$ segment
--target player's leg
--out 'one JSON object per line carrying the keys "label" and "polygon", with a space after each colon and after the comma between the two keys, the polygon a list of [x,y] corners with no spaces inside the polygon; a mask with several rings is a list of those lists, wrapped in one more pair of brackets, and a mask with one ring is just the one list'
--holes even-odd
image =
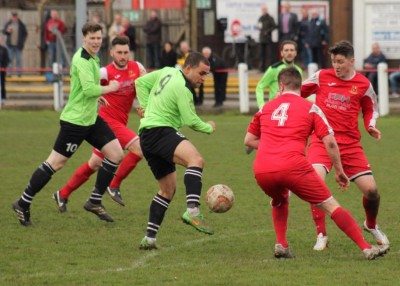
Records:
{"label": "player's leg", "polygon": [[187,211],[182,216],[182,220],[186,223],[194,227],[201,232],[208,234],[213,234],[214,232],[211,228],[205,221],[204,217],[200,212],[199,208],[202,186],[202,174],[204,165],[204,161],[201,155],[190,141],[186,140],[182,140],[175,150],[173,159],[175,163],[186,167],[184,178],[184,182],[186,190]]}
{"label": "player's leg", "polygon": [[362,250],[365,257],[370,260],[383,255],[388,251],[389,247],[388,245],[383,245],[378,247],[372,246],[366,241],[362,234],[362,231],[355,220],[352,216],[350,212],[339,205],[337,201],[332,197],[330,199],[326,200],[319,205],[323,210],[327,212],[338,227],[351,239],[356,243],[358,247]]}
{"label": "player's leg", "polygon": [[98,117],[94,126],[92,127],[91,132],[85,139],[94,147],[100,150],[105,157],[102,162],[102,164],[98,171],[94,189],[91,194],[89,199],[84,206],[85,210],[89,211],[97,215],[101,219],[110,222],[114,221],[106,212],[101,203],[102,202],[102,198],[114,175],[123,156],[123,151],[121,146],[114,134],[105,122],[99,117]]}
{"label": "player's leg", "polygon": [[144,130],[140,135],[140,146],[144,157],[145,157],[152,172],[159,184],[159,190],[153,199],[150,205],[149,217],[147,226],[146,235],[141,242],[139,248],[145,250],[156,249],[156,236],[169,205],[174,195],[176,187],[176,167],[172,160],[177,141],[170,140],[167,135],[172,133],[170,132],[170,128],[154,128]]}
{"label": "player's leg", "polygon": [[[120,142],[122,146],[130,152],[126,154],[118,168],[116,173],[107,190],[113,200],[119,204],[123,206],[125,205],[122,199],[120,191],[120,186],[122,181],[134,170],[138,163],[143,157],[143,155],[140,146],[139,137],[132,131],[125,127],[124,136],[119,136],[120,131],[115,133]],[[128,138],[130,140],[122,140],[121,137]],[[123,142],[129,142],[126,144]]]}
{"label": "player's leg", "polygon": [[[373,259],[378,256],[382,255],[386,252],[388,248],[372,248],[370,244],[365,239],[362,234],[362,231],[355,220],[350,213],[350,212],[340,206],[338,202],[334,199],[326,185],[316,173],[311,170],[298,175],[298,180],[293,180],[296,184],[289,186],[291,190],[302,199],[312,204],[315,204],[325,211],[335,223],[349,238],[353,240],[362,251],[367,259]],[[297,171],[293,171],[294,175]]]}
{"label": "player's leg", "polygon": [[98,170],[101,166],[102,161],[104,157],[100,151],[94,148],[91,156],[89,160],[77,168],[73,174],[68,180],[66,184],[53,194],[53,197],[57,205],[60,212],[67,212],[67,206],[68,200],[71,194],[87,181],[89,180],[90,176]]}
{"label": "player's leg", "polygon": [[[313,220],[316,228],[317,238],[316,242],[313,248],[314,250],[321,251],[325,249],[328,245],[328,238],[326,229],[325,212],[319,208],[312,204],[310,206]],[[325,179],[327,172],[326,168],[322,165],[318,165],[316,164],[312,166],[322,180],[326,180]]]}
{"label": "player's leg", "polygon": [[[307,158],[309,162],[313,165],[314,169],[323,181],[324,181],[327,174],[330,170],[332,166],[332,164],[324,145],[321,141],[318,141],[313,138],[309,147],[307,151]],[[313,249],[319,251],[323,250],[327,247],[328,243],[328,238],[327,234],[325,218],[325,212],[311,204],[311,212],[314,223],[316,227],[317,238]]]}
{"label": "player's leg", "polygon": [[363,204],[366,215],[366,219],[364,222],[364,229],[372,234],[378,245],[389,245],[389,241],[387,237],[379,228],[376,222],[379,209],[380,201],[380,196],[377,189],[376,183],[373,176],[370,174],[366,175],[360,176],[354,179],[355,184],[356,184],[363,194]]}
{"label": "player's leg", "polygon": [[282,187],[281,181],[281,177],[286,175],[276,172],[274,173],[262,173],[260,174],[256,173],[255,177],[258,184],[265,194],[272,198],[270,204],[272,208],[272,219],[274,227],[276,238],[274,250],[274,256],[277,258],[294,258],[294,256],[291,252],[287,238],[287,226],[289,211],[289,190]]}
{"label": "player's leg", "polygon": [[19,200],[12,204],[12,208],[17,214],[19,220],[22,225],[27,226],[31,224],[30,217],[30,206],[35,195],[48,183],[55,172],[61,169],[78,148],[86,136],[87,128],[78,126],[61,121],[60,126],[60,130],[52,151],[47,159],[33,173],[27,186]]}
{"label": "player's leg", "polygon": [[366,156],[360,144],[356,144],[358,145],[341,147],[341,154],[343,167],[350,180],[354,182],[362,193],[363,195],[362,201],[366,215],[366,219],[364,223],[364,229],[372,234],[377,243],[381,245],[389,245],[389,241],[386,236],[379,228],[377,224],[377,218],[380,202],[380,197],[375,180],[373,176]]}
{"label": "player's leg", "polygon": [[[173,197],[175,193],[176,187],[176,170],[158,179],[159,187],[159,191],[154,197],[150,205],[149,212],[149,217],[146,232],[146,236],[142,240],[140,244],[139,249],[146,250],[157,249],[156,242],[156,236],[163,220],[166,212]],[[160,176],[169,169],[175,169],[175,167],[167,162],[166,161],[162,162],[162,159],[153,160],[148,161],[151,162],[151,167],[156,178]],[[153,170],[158,166],[156,171]]]}

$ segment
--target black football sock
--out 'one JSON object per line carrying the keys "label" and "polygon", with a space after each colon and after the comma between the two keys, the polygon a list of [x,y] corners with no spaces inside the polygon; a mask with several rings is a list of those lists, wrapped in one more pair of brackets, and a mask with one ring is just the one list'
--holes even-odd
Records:
{"label": "black football sock", "polygon": [[29,209],[30,205],[32,202],[33,198],[50,180],[55,171],[48,162],[43,162],[33,173],[29,182],[21,197],[18,202],[21,207],[25,209]]}
{"label": "black football sock", "polygon": [[200,203],[200,198],[202,186],[202,168],[196,167],[190,167],[186,169],[184,176],[184,182],[186,189],[186,195],[187,207],[190,208],[198,207]]}
{"label": "black football sock", "polygon": [[170,200],[165,198],[161,195],[157,194],[153,199],[150,206],[149,220],[147,226],[146,236],[150,238],[155,238],[162,222],[169,205],[170,201]]}
{"label": "black football sock", "polygon": [[115,173],[118,167],[118,164],[116,164],[106,158],[102,161],[102,165],[98,171],[95,186],[92,192],[90,197],[90,201],[94,204],[101,204],[102,197],[114,176]]}

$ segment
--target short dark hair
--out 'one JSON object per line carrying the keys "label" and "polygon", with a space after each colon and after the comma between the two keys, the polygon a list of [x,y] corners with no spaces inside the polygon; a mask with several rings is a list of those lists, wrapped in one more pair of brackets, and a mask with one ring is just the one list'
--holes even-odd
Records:
{"label": "short dark hair", "polygon": [[342,55],[347,58],[351,58],[354,57],[354,49],[352,45],[349,41],[348,41],[343,40],[336,43],[335,44],[335,45],[329,48],[329,53],[335,55]]}
{"label": "short dark hair", "polygon": [[197,52],[190,52],[185,61],[183,67],[184,68],[189,66],[190,67],[198,67],[200,63],[204,63],[205,65],[210,66],[210,64],[207,58],[202,55],[201,53]]}
{"label": "short dark hair", "polygon": [[82,33],[84,37],[85,36],[89,33],[94,33],[98,31],[102,31],[102,29],[101,25],[98,24],[93,22],[87,22],[83,25],[82,29]]}
{"label": "short dark hair", "polygon": [[111,46],[114,47],[116,45],[129,45],[129,38],[126,36],[119,36],[121,35],[117,36],[111,41]]}
{"label": "short dark hair", "polygon": [[295,41],[289,40],[285,40],[281,42],[279,47],[279,51],[282,51],[284,46],[288,44],[290,44],[294,46],[297,52],[298,47],[297,43]]}
{"label": "short dark hair", "polygon": [[299,89],[301,87],[302,79],[300,72],[294,67],[289,67],[280,71],[278,75],[278,83],[281,83],[285,85],[288,89],[295,90]]}

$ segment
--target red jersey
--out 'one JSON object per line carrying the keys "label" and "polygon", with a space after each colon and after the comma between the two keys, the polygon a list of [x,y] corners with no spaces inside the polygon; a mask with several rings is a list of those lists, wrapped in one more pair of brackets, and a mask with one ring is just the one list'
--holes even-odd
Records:
{"label": "red jersey", "polygon": [[[363,115],[364,125],[367,130],[369,126],[375,127],[378,116],[377,101],[377,97],[371,84],[366,77],[357,72],[350,80],[342,80],[335,75],[334,69],[324,69],[317,72],[303,83],[301,90],[301,96],[306,97],[312,94],[316,94],[316,105],[319,106],[326,116],[335,133],[335,137],[338,143],[347,144],[351,144],[360,141],[361,135],[358,128],[358,115],[361,109]],[[312,140],[317,140],[314,136]]]}
{"label": "red jersey", "polygon": [[327,135],[333,133],[332,129],[321,109],[314,104],[300,97],[300,95],[292,93],[284,93],[266,104],[253,118],[248,128],[248,132],[260,138],[260,140],[254,164],[254,173],[259,173],[281,171],[292,169],[308,168],[310,165],[305,156],[305,147],[309,136],[313,132],[321,139]]}
{"label": "red jersey", "polygon": [[55,19],[51,18],[46,22],[45,27],[45,35],[44,35],[46,43],[47,42],[56,42],[56,35],[51,31],[55,28],[62,34],[64,34],[66,31],[67,30],[63,21],[59,19]]}
{"label": "red jersey", "polygon": [[116,120],[125,125],[127,125],[130,111],[131,111],[133,102],[136,96],[134,81],[140,76],[141,72],[138,63],[134,61],[128,61],[127,67],[124,69],[119,69],[112,63],[100,69],[101,77],[101,85],[108,85],[109,80],[115,80],[120,83],[120,87],[117,91],[105,94],[104,96],[110,105],[106,106],[102,105],[99,109],[99,115],[107,121],[107,119],[111,119]]}

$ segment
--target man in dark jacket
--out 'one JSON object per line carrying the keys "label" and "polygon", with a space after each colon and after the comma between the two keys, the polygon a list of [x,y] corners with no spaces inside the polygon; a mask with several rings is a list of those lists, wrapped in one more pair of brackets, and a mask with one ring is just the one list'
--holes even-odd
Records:
{"label": "man in dark jacket", "polygon": [[143,28],[143,30],[146,35],[146,46],[147,66],[150,68],[160,68],[161,41],[162,23],[158,17],[156,10],[152,10],[150,15],[150,19],[148,20]]}
{"label": "man in dark jacket", "polygon": [[[24,46],[28,33],[25,24],[18,18],[18,13],[14,11],[11,14],[11,18],[5,25],[3,31],[7,38],[6,43],[9,54],[10,60],[10,66],[17,68],[17,73],[20,77],[21,73],[22,63],[22,53]],[[15,58],[15,66],[13,66],[14,62]]]}
{"label": "man in dark jacket", "polygon": [[0,72],[1,92],[1,98],[2,100],[6,99],[5,81],[6,73],[5,68],[7,68],[9,63],[9,58],[7,49],[4,45],[4,41],[2,36],[0,36]]}
{"label": "man in dark jacket", "polygon": [[325,68],[325,63],[323,53],[323,47],[327,45],[329,40],[329,32],[328,27],[325,21],[319,17],[318,11],[315,9],[311,11],[311,18],[309,23],[308,30],[307,44],[311,51],[312,57],[312,62],[317,63],[319,68]]}
{"label": "man in dark jacket", "polygon": [[279,29],[279,41],[281,42],[284,40],[288,40],[297,41],[298,37],[298,27],[299,29],[298,22],[298,18],[296,14],[291,12],[290,11],[290,3],[287,1],[285,1],[281,3],[281,13],[279,16],[279,25],[278,23]]}
{"label": "man in dark jacket", "polygon": [[[261,8],[262,14],[258,20],[258,28],[260,31],[259,37],[260,45],[260,64],[259,68],[261,72],[264,72],[267,66],[269,66],[271,62],[272,52],[272,35],[271,37],[272,32],[277,26],[272,16],[268,14],[268,9],[266,5],[263,5]],[[268,55],[268,64],[266,63],[267,59]]]}
{"label": "man in dark jacket", "polygon": [[[214,107],[221,107],[226,98],[226,92],[227,84],[228,72],[224,71],[226,67],[224,61],[219,57],[212,52],[211,48],[205,46],[202,50],[202,54],[209,60],[210,64],[210,70],[213,75],[214,82],[214,86],[215,102]],[[203,84],[200,88],[198,102],[202,103],[204,97]]]}

